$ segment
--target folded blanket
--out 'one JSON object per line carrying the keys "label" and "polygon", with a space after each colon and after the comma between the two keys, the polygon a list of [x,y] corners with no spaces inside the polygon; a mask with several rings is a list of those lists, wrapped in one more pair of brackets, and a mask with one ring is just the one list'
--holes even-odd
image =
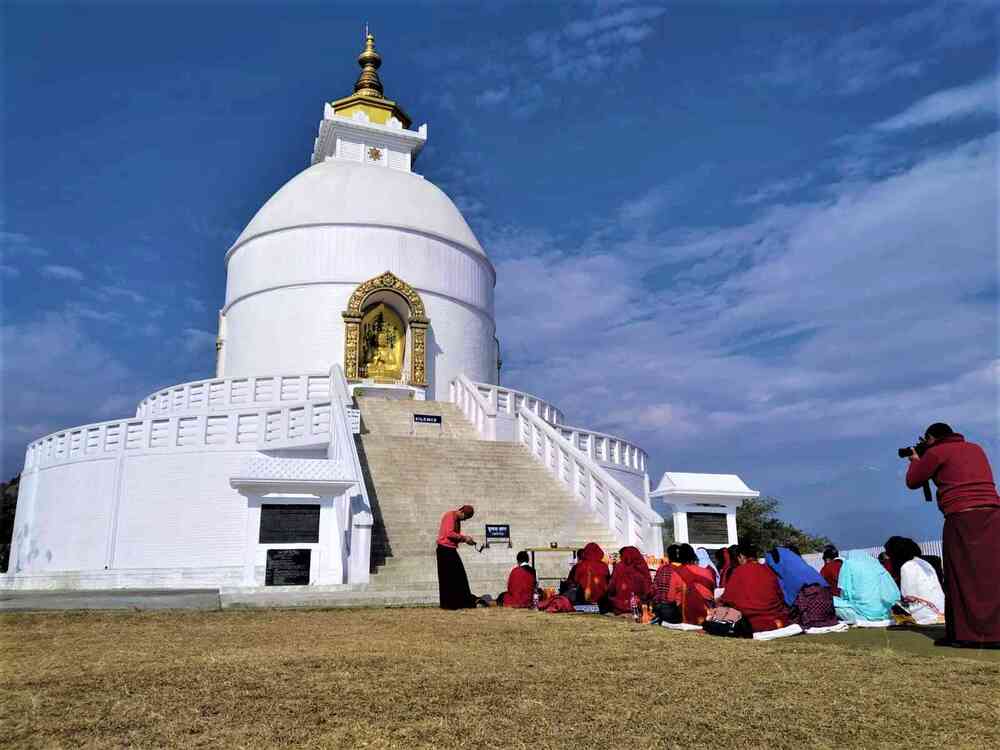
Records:
{"label": "folded blanket", "polygon": [[753,633],[753,639],[761,641],[765,641],[800,634],[804,632],[799,624],[792,624],[782,628],[772,630]]}
{"label": "folded blanket", "polygon": [[869,628],[885,628],[891,625],[892,621],[888,619],[884,620],[873,621],[858,619],[850,624],[856,627]]}
{"label": "folded blanket", "polygon": [[838,622],[836,625],[820,627],[813,627],[805,629],[805,634],[821,634],[847,631],[849,627],[848,623],[844,622]]}
{"label": "folded blanket", "polygon": [[688,623],[674,623],[660,622],[662,627],[674,630],[689,631],[695,630],[699,631],[702,630],[702,626]]}

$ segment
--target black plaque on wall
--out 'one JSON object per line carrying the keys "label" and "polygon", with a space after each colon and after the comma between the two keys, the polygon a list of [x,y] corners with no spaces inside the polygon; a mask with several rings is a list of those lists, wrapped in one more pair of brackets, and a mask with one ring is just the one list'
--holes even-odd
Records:
{"label": "black plaque on wall", "polygon": [[311,549],[269,549],[267,552],[265,578],[265,585],[269,586],[292,585],[309,585],[311,554]]}
{"label": "black plaque on wall", "polygon": [[728,544],[727,516],[723,513],[699,513],[687,512],[688,539],[693,543]]}
{"label": "black plaque on wall", "polygon": [[319,543],[319,528],[320,508],[319,504],[296,504],[292,505],[278,504],[268,505],[261,505],[261,516],[259,538],[259,543],[266,544],[309,543]]}

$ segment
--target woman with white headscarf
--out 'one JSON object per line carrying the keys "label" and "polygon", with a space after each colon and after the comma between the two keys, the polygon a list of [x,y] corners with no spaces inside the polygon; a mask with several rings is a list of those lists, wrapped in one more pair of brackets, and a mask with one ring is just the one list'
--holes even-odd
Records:
{"label": "woman with white headscarf", "polygon": [[699,565],[710,570],[715,577],[716,585],[717,587],[719,584],[719,572],[712,560],[706,548],[701,547],[696,550],[697,561]]}

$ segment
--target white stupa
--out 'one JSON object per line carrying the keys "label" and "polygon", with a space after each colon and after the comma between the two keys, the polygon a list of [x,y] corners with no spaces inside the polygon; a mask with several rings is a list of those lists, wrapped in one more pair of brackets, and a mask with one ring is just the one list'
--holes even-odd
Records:
{"label": "white stupa", "polygon": [[[561,410],[539,398],[498,385],[499,345],[494,318],[495,268],[452,200],[412,169],[428,137],[426,124],[414,130],[405,111],[384,96],[374,38],[369,34],[358,60],[362,70],[351,96],[326,104],[309,167],[280,188],[256,214],[226,254],[227,289],[220,315],[215,378],[165,388],[140,401],[134,418],[76,427],[41,438],[27,446],[8,574],[0,577],[0,588],[229,587],[248,589],[271,584],[305,584],[358,593],[382,580],[420,590],[421,555],[430,554],[439,512],[457,491],[484,509],[486,521],[510,522],[516,546],[575,544],[597,537],[607,546],[635,545],[651,555],[662,554],[662,519],[651,507],[646,453],[625,439],[566,425]],[[485,586],[513,553],[492,551],[469,561],[481,567]]]}

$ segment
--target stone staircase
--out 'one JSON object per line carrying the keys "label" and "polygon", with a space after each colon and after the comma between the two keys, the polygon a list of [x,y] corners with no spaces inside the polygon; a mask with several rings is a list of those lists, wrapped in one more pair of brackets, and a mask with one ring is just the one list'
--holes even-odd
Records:
{"label": "stone staircase", "polygon": [[[495,595],[503,590],[518,549],[547,546],[554,541],[561,547],[580,547],[593,540],[609,551],[617,548],[613,536],[589,510],[576,503],[570,494],[518,444],[478,440],[477,432],[455,405],[443,402],[359,398],[362,429],[357,439],[375,517],[372,546],[373,574],[367,592],[413,597],[422,594],[429,601],[437,601],[435,542],[442,512],[468,503],[476,508],[476,517],[463,524],[463,531],[483,543],[485,523],[510,524],[513,548],[492,546],[480,553],[470,546],[459,548],[474,593]],[[567,573],[569,557],[563,554],[538,553],[535,562],[541,577],[562,577]],[[411,436],[414,413],[442,415],[442,426],[420,424]]]}

